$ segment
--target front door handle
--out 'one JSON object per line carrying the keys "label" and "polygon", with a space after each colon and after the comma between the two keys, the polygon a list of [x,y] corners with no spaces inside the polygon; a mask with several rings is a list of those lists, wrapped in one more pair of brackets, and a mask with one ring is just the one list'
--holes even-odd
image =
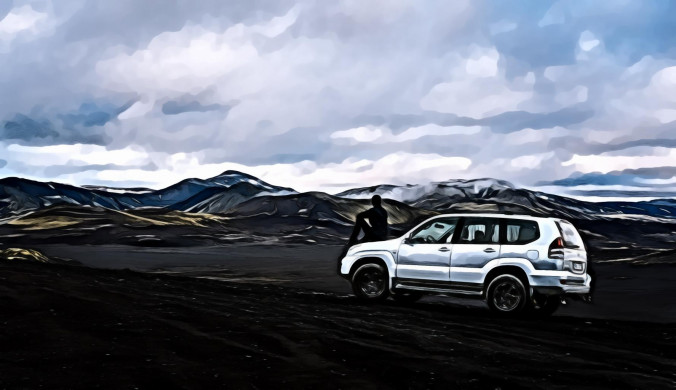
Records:
{"label": "front door handle", "polygon": [[497,252],[492,248],[487,248],[483,251],[487,253],[492,253]]}
{"label": "front door handle", "polygon": [[445,247],[443,247],[438,250],[441,252],[447,252],[451,250]]}

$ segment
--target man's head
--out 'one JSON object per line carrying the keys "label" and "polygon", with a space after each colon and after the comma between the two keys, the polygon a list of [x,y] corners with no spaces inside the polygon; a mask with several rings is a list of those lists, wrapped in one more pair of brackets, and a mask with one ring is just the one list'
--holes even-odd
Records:
{"label": "man's head", "polygon": [[381,196],[378,195],[374,195],[371,200],[373,206],[378,207],[382,206],[381,205],[381,200],[382,202]]}

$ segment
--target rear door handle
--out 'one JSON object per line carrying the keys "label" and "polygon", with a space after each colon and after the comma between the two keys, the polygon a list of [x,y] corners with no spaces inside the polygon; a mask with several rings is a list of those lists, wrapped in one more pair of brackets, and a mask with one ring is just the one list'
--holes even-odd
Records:
{"label": "rear door handle", "polygon": [[497,252],[492,248],[487,248],[483,251],[487,253],[492,253]]}
{"label": "rear door handle", "polygon": [[441,252],[447,252],[451,250],[445,247],[443,247],[438,250]]}

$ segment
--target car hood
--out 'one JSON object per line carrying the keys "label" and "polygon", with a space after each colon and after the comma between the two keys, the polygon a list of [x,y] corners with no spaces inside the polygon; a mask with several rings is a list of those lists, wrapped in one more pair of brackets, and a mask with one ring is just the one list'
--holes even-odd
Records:
{"label": "car hood", "polygon": [[352,254],[364,251],[388,251],[397,250],[400,244],[401,238],[391,240],[372,242],[364,243],[355,245],[350,248],[349,253]]}

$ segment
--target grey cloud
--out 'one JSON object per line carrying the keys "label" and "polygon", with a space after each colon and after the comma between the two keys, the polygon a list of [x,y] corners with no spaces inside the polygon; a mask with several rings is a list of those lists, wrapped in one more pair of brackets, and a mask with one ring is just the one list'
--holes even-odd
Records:
{"label": "grey cloud", "polygon": [[175,115],[187,112],[205,112],[219,110],[228,110],[230,107],[219,104],[202,105],[199,101],[191,101],[186,103],[182,103],[177,101],[172,101],[165,102],[162,106],[162,112],[166,115]]}
{"label": "grey cloud", "polygon": [[7,165],[7,161],[2,159],[0,159],[0,168],[2,168],[6,166]]}
{"label": "grey cloud", "polygon": [[581,123],[591,118],[595,113],[591,110],[587,110],[575,107],[571,107],[549,113],[535,113],[521,112],[517,111],[504,113],[484,120],[477,121],[478,124],[491,126],[492,131],[500,133],[508,133],[520,130],[526,128],[540,129],[556,127],[556,126],[567,127]]}
{"label": "grey cloud", "polygon": [[128,166],[115,164],[111,163],[112,164],[99,164],[77,165],[54,165],[44,168],[44,174],[51,177],[88,171],[118,170],[125,170],[130,168],[134,168],[151,171],[155,170],[159,167],[153,163],[146,164],[142,166]]}
{"label": "grey cloud", "polygon": [[359,159],[376,160],[385,155],[400,152],[420,154],[437,154],[441,156],[466,157],[472,160],[480,161],[492,154],[491,158],[495,157],[494,153],[481,144],[480,140],[473,136],[425,136],[411,141],[392,143],[381,143],[333,144],[314,160],[321,163],[340,163],[348,157]]}
{"label": "grey cloud", "polygon": [[[252,138],[244,144],[232,145],[224,145],[223,148],[228,151],[228,155],[244,164],[251,165],[261,165],[281,163],[294,163],[306,160],[319,161],[324,161],[322,156],[333,146],[327,137],[317,136],[322,134],[322,129],[311,127],[298,127],[290,130],[284,134],[268,137]],[[205,153],[205,162],[220,162],[224,159],[221,151],[211,150]],[[343,154],[341,161],[347,157]]]}
{"label": "grey cloud", "polygon": [[587,141],[582,137],[566,136],[568,137],[554,137],[549,140],[548,144],[550,149],[564,149],[580,155],[595,155],[603,153],[616,152],[620,155],[627,155],[626,149],[641,147],[647,147],[632,153],[635,155],[643,155],[646,149],[657,147],[676,148],[676,139],[667,139],[663,138],[651,139],[639,139],[622,142],[614,142],[604,143]]}
{"label": "grey cloud", "polygon": [[676,191],[667,191],[653,190],[639,191],[631,190],[633,191],[601,190],[571,190],[566,193],[573,195],[592,197],[647,197],[668,198],[672,198],[676,197]]}
{"label": "grey cloud", "polygon": [[520,60],[525,62],[534,68],[540,68],[548,66],[573,64],[575,61],[575,51],[578,39],[578,36],[570,34],[570,26],[558,25],[554,25],[541,28],[537,35],[532,35],[532,30],[523,28],[495,36],[495,43],[500,50],[506,52]]}
{"label": "grey cloud", "polygon": [[[26,145],[41,146],[55,144],[70,144],[79,143],[103,145],[107,143],[107,138],[102,130],[94,130],[90,128],[93,124],[86,126],[86,120],[82,121],[86,128],[70,127],[72,126],[58,128],[54,123],[46,119],[33,119],[21,114],[16,114],[12,120],[5,121],[0,129],[0,140],[6,140]],[[71,125],[77,123],[68,117],[66,122]]]}
{"label": "grey cloud", "polygon": [[641,176],[646,178],[651,177],[661,179],[668,179],[673,178],[676,174],[676,166],[664,166],[660,167],[643,168],[633,169],[626,169],[619,172],[624,174]]}
{"label": "grey cloud", "polygon": [[670,179],[676,176],[676,167],[668,166],[660,167],[618,170],[605,173],[598,172],[584,173],[577,172],[564,179],[548,181],[542,181],[535,184],[538,186],[550,186],[573,187],[588,185],[602,186],[617,185],[658,189],[661,188],[674,187],[674,184],[668,183],[654,183],[642,181],[648,179]]}
{"label": "grey cloud", "polygon": [[14,5],[10,2],[3,2],[1,3],[0,4],[0,20],[4,19],[5,16],[12,10],[13,6]]}
{"label": "grey cloud", "polygon": [[456,115],[428,111],[420,115],[393,115],[389,122],[394,130],[404,131],[410,127],[432,123],[443,126],[489,126],[494,133],[509,133],[521,130],[526,128],[539,129],[551,128],[556,126],[567,127],[582,123],[593,117],[595,111],[581,107],[568,107],[557,111],[541,113],[534,113],[523,111],[511,111],[481,119],[462,117]]}
{"label": "grey cloud", "polygon": [[568,107],[557,111],[541,113],[534,113],[523,111],[512,111],[481,119],[462,117],[452,114],[441,113],[430,111],[426,111],[420,114],[395,114],[386,118],[382,116],[368,116],[364,115],[356,118],[353,124],[357,126],[372,125],[377,126],[385,124],[392,129],[394,134],[401,133],[409,128],[429,124],[434,124],[442,126],[486,126],[496,133],[512,133],[526,128],[539,129],[546,129],[556,127],[569,127],[580,124],[593,117],[594,111],[579,105],[578,107]]}
{"label": "grey cloud", "polygon": [[3,139],[28,141],[35,138],[58,137],[59,134],[54,130],[52,124],[48,121],[37,121],[23,115],[16,115],[13,120],[7,121],[4,123],[0,138]]}
{"label": "grey cloud", "polygon": [[[244,0],[227,1],[213,0],[205,0],[197,2],[175,2],[168,6],[164,0],[147,0],[140,3],[134,0],[121,0],[113,3],[99,0],[74,2],[81,5],[63,27],[64,39],[69,42],[87,39],[104,39],[106,43],[112,42],[136,48],[144,45],[161,32],[179,30],[188,23],[203,23],[212,27],[224,27],[240,21],[249,22],[262,18],[270,17],[282,14],[294,4],[289,1],[261,2],[252,3]],[[62,5],[61,2],[52,2],[58,8],[72,8],[71,4]]]}
{"label": "grey cloud", "polygon": [[87,127],[102,126],[115,118],[120,113],[127,109],[130,105],[130,103],[119,106],[108,104],[101,107],[94,103],[82,103],[78,109],[70,113],[60,114],[56,116],[62,121],[64,128],[71,129],[78,127]]}

